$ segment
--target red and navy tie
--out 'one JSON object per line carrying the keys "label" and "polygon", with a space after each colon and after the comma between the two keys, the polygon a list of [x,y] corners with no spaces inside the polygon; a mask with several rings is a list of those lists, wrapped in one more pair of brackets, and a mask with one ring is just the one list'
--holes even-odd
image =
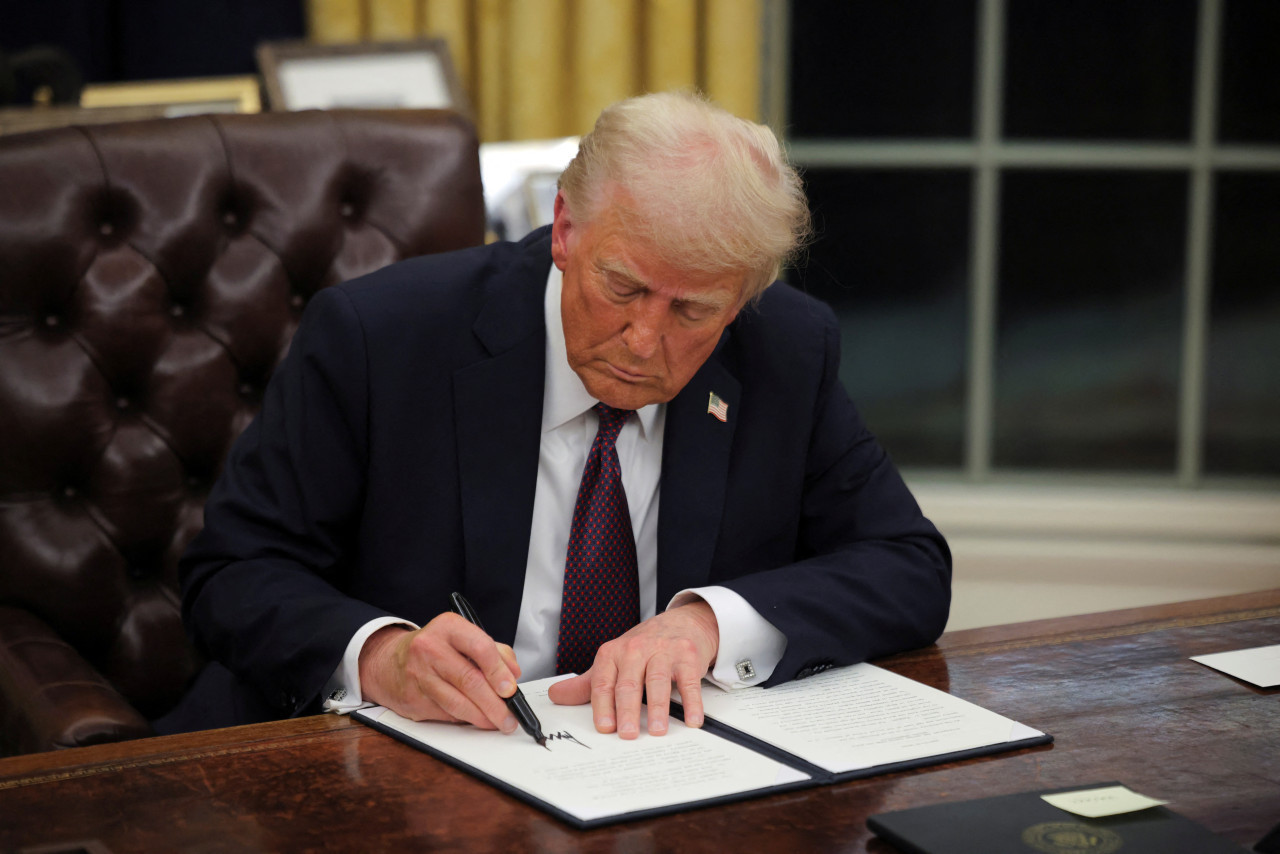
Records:
{"label": "red and navy tie", "polygon": [[555,673],[584,673],[592,666],[598,646],[615,638],[640,622],[637,560],[628,506],[615,445],[616,439],[631,412],[597,404],[594,408],[600,419],[599,430],[589,451],[572,518],[565,570]]}

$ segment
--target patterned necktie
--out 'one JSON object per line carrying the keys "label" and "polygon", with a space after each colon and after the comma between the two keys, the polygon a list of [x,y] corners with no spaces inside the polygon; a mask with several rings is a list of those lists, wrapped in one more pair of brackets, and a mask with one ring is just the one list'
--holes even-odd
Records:
{"label": "patterned necktie", "polygon": [[565,569],[559,635],[556,657],[556,673],[584,673],[592,666],[598,646],[617,637],[639,622],[639,601],[637,560],[627,501],[623,487],[615,442],[630,412],[598,404],[594,408],[600,418],[599,430],[589,451],[572,518]]}

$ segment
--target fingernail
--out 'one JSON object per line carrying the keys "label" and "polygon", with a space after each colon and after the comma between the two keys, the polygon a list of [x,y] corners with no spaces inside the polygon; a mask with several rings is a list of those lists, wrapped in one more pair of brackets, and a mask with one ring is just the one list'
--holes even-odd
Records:
{"label": "fingernail", "polygon": [[498,692],[501,697],[506,698],[511,697],[515,692],[516,688],[514,684],[508,680],[504,680],[498,687]]}
{"label": "fingernail", "polygon": [[625,736],[638,734],[638,726],[634,723],[629,722],[622,725],[620,732]]}
{"label": "fingernail", "polygon": [[650,727],[650,733],[655,735],[664,734],[667,730],[667,723],[664,721],[654,721]]}
{"label": "fingernail", "polygon": [[614,718],[605,716],[599,719],[598,729],[603,732],[607,732],[612,730],[614,726]]}
{"label": "fingernail", "polygon": [[518,725],[518,723],[514,716],[508,715],[502,723],[502,729],[504,733],[509,734],[515,731]]}
{"label": "fingernail", "polygon": [[703,721],[701,715],[695,715],[691,714],[686,717],[685,722],[689,727],[696,728],[701,727]]}

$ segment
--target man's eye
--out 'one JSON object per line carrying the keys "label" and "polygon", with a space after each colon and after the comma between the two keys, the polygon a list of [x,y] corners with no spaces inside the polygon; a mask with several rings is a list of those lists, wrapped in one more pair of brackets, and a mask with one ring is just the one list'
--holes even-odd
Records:
{"label": "man's eye", "polygon": [[710,307],[701,305],[685,303],[680,305],[678,309],[680,315],[685,319],[692,322],[698,322],[706,319],[712,315],[713,311]]}
{"label": "man's eye", "polygon": [[608,288],[612,294],[618,297],[623,298],[631,297],[639,290],[634,286],[625,282],[610,279],[607,283]]}

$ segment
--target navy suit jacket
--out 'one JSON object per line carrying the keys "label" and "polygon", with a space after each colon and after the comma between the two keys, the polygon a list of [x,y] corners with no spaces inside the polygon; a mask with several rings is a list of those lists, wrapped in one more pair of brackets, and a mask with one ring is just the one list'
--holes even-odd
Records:
{"label": "navy suit jacket", "polygon": [[[413,259],[316,294],[268,391],[260,414],[237,442],[205,508],[205,526],[181,562],[184,616],[200,651],[226,666],[281,717],[315,710],[352,634],[369,619],[390,614],[423,624],[448,608],[449,591],[463,590],[496,640],[513,642],[522,594],[539,454],[545,353],[544,288],[551,261],[549,229],[520,241]],[[778,283],[727,328],[715,352],[668,407],[661,474],[657,583],[659,607],[681,589],[716,583],[737,591],[788,637],[786,652],[768,684],[930,643],[943,630],[949,606],[950,555],[838,382],[839,332],[830,308]],[[711,391],[729,404],[727,424],[706,413]]]}

